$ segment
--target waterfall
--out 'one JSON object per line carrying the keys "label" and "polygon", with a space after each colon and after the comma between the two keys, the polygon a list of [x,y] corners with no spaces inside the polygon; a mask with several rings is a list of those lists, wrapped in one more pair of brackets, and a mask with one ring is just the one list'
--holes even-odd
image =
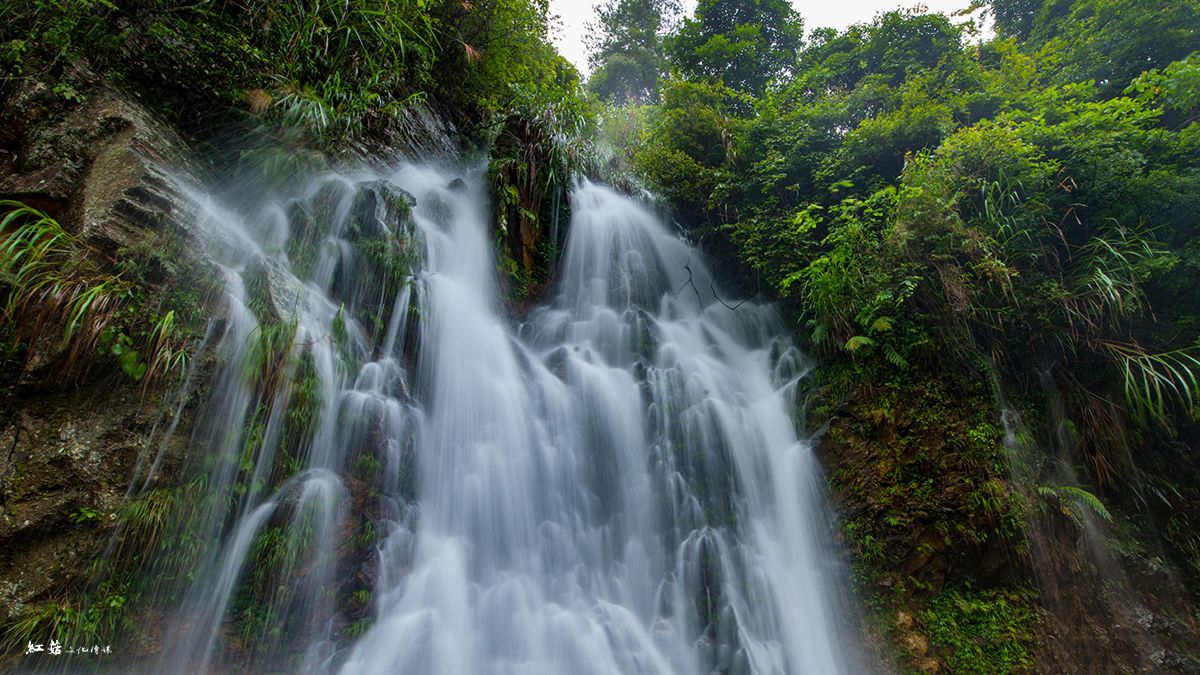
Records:
{"label": "waterfall", "polygon": [[796,435],[793,391],[808,367],[772,307],[749,302],[730,308],[699,255],[632,199],[586,181],[574,191],[558,289],[515,328],[500,317],[484,171],[404,165],[387,176],[325,176],[264,195],[244,186],[219,199],[195,195],[206,206],[214,253],[230,280],[219,367],[193,451],[206,480],[202,534],[209,543],[159,662],[160,672],[205,672],[224,657],[220,637],[241,632],[246,657],[307,673],[444,675],[740,673],[827,675],[854,671],[844,654],[823,481],[810,444]]}
{"label": "waterfall", "polygon": [[[999,401],[1012,487],[1032,506],[1026,509],[1025,536],[1048,631],[1062,631],[1067,649],[1087,650],[1090,667],[1106,667],[1129,659],[1144,670],[1162,668],[1169,647],[1154,630],[1154,623],[1164,621],[1148,608],[1156,606],[1154,599],[1133,586],[1119,552],[1113,545],[1113,526],[1102,521],[1112,517],[1082,498],[1092,487],[1081,481],[1076,467],[1084,464],[1073,427],[1067,415],[1063,397],[1049,371],[1043,369],[1038,375],[1048,405],[1043,417],[1030,425],[1000,392]],[[1097,624],[1112,627],[1100,645],[1088,632],[1075,629],[1078,640],[1093,640],[1084,647],[1073,645],[1064,626],[1077,625],[1081,614]]]}

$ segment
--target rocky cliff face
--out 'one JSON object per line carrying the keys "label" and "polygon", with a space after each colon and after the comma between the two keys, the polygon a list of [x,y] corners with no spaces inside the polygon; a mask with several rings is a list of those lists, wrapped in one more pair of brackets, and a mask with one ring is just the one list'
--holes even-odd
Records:
{"label": "rocky cliff face", "polygon": [[[18,618],[77,606],[78,598],[97,583],[96,567],[118,525],[117,513],[132,491],[175,477],[191,432],[196,401],[179,399],[180,379],[148,384],[123,373],[102,336],[72,355],[76,346],[53,329],[28,326],[28,315],[8,315],[3,347],[9,358],[0,398],[0,624],[8,627]],[[74,76],[90,85],[66,99],[50,82],[37,81],[5,91],[0,122],[0,198],[25,203],[53,216],[102,273],[129,281],[130,293],[115,316],[106,316],[108,328],[135,334],[144,323],[138,313],[156,313],[167,304],[177,308],[179,321],[202,333],[206,302],[217,288],[216,271],[204,256],[192,202],[174,185],[196,179],[202,172],[177,134],[126,94],[81,72]],[[198,363],[191,380],[203,379],[205,368]],[[35,305],[46,298],[41,294],[28,300]]]}
{"label": "rocky cliff face", "polygon": [[1111,523],[1093,509],[1050,487],[1046,478],[1039,487],[1013,480],[1011,436],[987,392],[950,391],[934,380],[859,391],[836,406],[817,448],[830,478],[834,501],[866,607],[863,631],[879,663],[900,672],[943,673],[1200,673],[1196,599],[1182,581],[1184,574],[1168,559],[1146,513],[1113,510]]}
{"label": "rocky cliff face", "polygon": [[[231,245],[228,231],[209,222],[192,196],[192,188],[211,179],[173,127],[149,112],[131,94],[84,72],[75,72],[68,97],[55,82],[37,82],[5,91],[0,121],[0,200],[8,200],[0,218],[19,202],[55,217],[78,260],[62,259],[64,280],[91,291],[109,282],[114,310],[86,315],[101,327],[66,338],[54,320],[62,315],[37,310],[58,297],[40,295],[0,322],[4,362],[0,399],[0,589],[0,671],[37,666],[36,656],[21,661],[29,625],[41,634],[94,641],[95,634],[69,634],[80,627],[123,638],[106,665],[127,667],[156,654],[171,602],[161,599],[148,602],[129,575],[150,574],[171,515],[194,485],[180,485],[182,476],[205,475],[195,467],[206,459],[188,451],[194,433],[202,432],[214,357],[206,348],[222,331],[224,270],[213,262]],[[248,261],[242,276],[247,296],[266,324],[286,323],[305,289],[273,259],[259,254]],[[385,183],[368,183],[354,201],[360,238],[377,234],[362,229],[376,211],[406,215],[413,197]],[[362,520],[343,536],[346,596],[363,590],[366,548],[356,545]],[[407,127],[409,152],[447,151],[446,124],[423,117]],[[355,513],[366,513],[367,483],[348,476]],[[169,373],[152,377],[164,341],[172,364],[186,364]],[[254,650],[235,629],[227,638],[237,660]],[[346,607],[341,624],[365,618],[366,603]],[[19,279],[10,272],[0,278],[4,291],[20,294]],[[327,169],[326,160],[305,148],[298,153]],[[168,312],[174,318],[169,333],[160,329]],[[296,238],[317,248],[320,237],[309,241],[301,231]],[[296,251],[295,265],[314,256]],[[304,229],[305,214],[296,212],[296,226]],[[78,279],[77,266],[95,278]],[[23,224],[18,217],[7,232]]]}

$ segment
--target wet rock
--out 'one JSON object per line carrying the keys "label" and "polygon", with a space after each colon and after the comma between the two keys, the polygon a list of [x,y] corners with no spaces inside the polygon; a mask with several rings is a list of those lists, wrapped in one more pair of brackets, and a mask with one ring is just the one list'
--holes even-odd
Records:
{"label": "wet rock", "polygon": [[356,202],[356,211],[360,216],[361,236],[373,236],[380,234],[379,228],[396,234],[407,219],[417,201],[412,194],[386,181],[379,180],[362,184]]}
{"label": "wet rock", "polygon": [[1150,655],[1150,661],[1168,673],[1184,673],[1188,675],[1193,675],[1200,672],[1200,662],[1186,654],[1170,650],[1161,649],[1156,651]]}
{"label": "wet rock", "polygon": [[242,276],[245,284],[247,302],[261,321],[276,323],[291,321],[303,303],[307,302],[307,290],[294,275],[275,259],[257,253],[246,266]]}
{"label": "wet rock", "polygon": [[[64,225],[73,225],[73,231],[87,234],[101,233],[112,208],[119,202],[126,191],[137,186],[148,173],[152,182],[160,181],[165,167],[188,176],[201,176],[199,165],[190,158],[186,144],[171,128],[115,86],[101,82],[88,91],[82,104],[69,104],[54,94],[49,83],[34,81],[22,87],[12,89],[0,114],[0,126],[11,129],[0,142],[8,150],[0,164],[0,194],[42,207],[56,215],[65,211]],[[147,203],[151,212],[162,211],[166,204],[148,202],[163,189],[157,185],[144,195],[131,195],[133,204]]]}
{"label": "wet rock", "polygon": [[[30,608],[75,598],[85,567],[110,536],[132,480],[140,481],[161,450],[158,475],[173,475],[182,461],[194,410],[183,408],[175,436],[163,437],[163,407],[147,404],[139,383],[119,371],[97,369],[69,380],[57,368],[66,347],[57,331],[46,330],[30,346],[26,366],[11,388],[0,395],[0,626]],[[9,89],[0,111],[0,198],[20,200],[55,217],[63,228],[100,253],[92,259],[105,274],[125,274],[120,264],[138,250],[139,295],[144,307],[154,307],[171,291],[193,283],[218,283],[217,269],[207,255],[197,209],[184,186],[203,175],[180,136],[128,94],[81,71],[74,75],[84,102],[68,101],[53,92],[53,82],[32,79]],[[138,478],[134,469],[151,454]]]}
{"label": "wet rock", "polygon": [[[204,173],[176,132],[120,89],[102,82],[89,91],[85,103],[65,108],[44,82],[34,82],[11,93],[0,116],[0,126],[13,125],[24,131],[7,143],[12,148],[0,165],[0,196],[25,202],[55,216],[66,230],[80,235],[90,244],[110,255],[121,249],[145,243],[148,235],[170,228],[182,233],[180,250],[171,252],[179,257],[203,259],[202,226],[198,219],[196,205],[181,186],[198,183]],[[42,123],[34,124],[21,116],[32,116]]]}
{"label": "wet rock", "polygon": [[901,635],[900,644],[911,656],[918,658],[924,657],[929,648],[928,641],[924,636],[913,632],[906,632]]}
{"label": "wet rock", "polygon": [[[0,128],[7,128],[0,141],[8,152],[0,154],[0,199],[14,199],[44,211],[102,255],[94,256],[103,266],[115,266],[131,250],[139,250],[158,260],[164,288],[183,269],[196,271],[216,284],[217,274],[203,243],[206,239],[196,205],[181,186],[196,182],[202,171],[189,154],[186,144],[170,127],[117,88],[104,82],[90,88],[83,103],[67,103],[55,94],[48,83],[35,81],[11,91],[0,111]],[[63,362],[69,345],[48,330],[34,339],[28,352],[21,384],[55,389],[63,384],[57,365]]]}
{"label": "wet rock", "polygon": [[914,668],[919,672],[934,675],[940,671],[940,663],[935,659],[927,657],[923,657],[913,661]]}
{"label": "wet rock", "polygon": [[[148,446],[155,420],[154,413],[141,405],[136,383],[128,378],[91,392],[25,395],[16,406],[10,398],[0,414],[0,508],[0,624],[20,615],[26,608],[50,601],[61,601],[65,585],[80,578],[88,561],[116,525],[116,514],[126,494],[133,469]],[[164,466],[171,467],[182,461],[190,431],[189,412],[174,436],[153,448],[164,448]]]}
{"label": "wet rock", "polygon": [[565,379],[567,363],[569,358],[569,354],[566,347],[558,347],[545,358],[545,367],[561,379]]}

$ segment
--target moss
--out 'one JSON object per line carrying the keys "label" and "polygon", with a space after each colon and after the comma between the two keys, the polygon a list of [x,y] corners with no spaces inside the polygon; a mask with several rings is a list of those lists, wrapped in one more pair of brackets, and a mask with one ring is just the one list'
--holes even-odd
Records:
{"label": "moss", "polygon": [[[986,390],[962,391],[963,386],[904,373],[879,386],[863,385],[815,412],[830,419],[818,451],[828,471],[842,523],[842,533],[853,554],[855,577],[871,607],[864,630],[893,647],[902,667],[912,672],[1013,672],[1032,660],[1037,621],[1028,617],[1036,599],[1026,575],[1024,525],[1028,504],[1007,482],[1008,463],[999,416]],[[997,650],[998,656],[973,670],[964,665],[979,656],[978,650]],[[1002,630],[1014,636],[1008,644],[986,632]],[[862,369],[843,369],[859,377]]]}
{"label": "moss", "polygon": [[414,471],[410,461],[402,459],[399,463],[397,470],[399,475],[399,491],[402,498],[410,501],[415,499],[415,480]]}
{"label": "moss", "polygon": [[959,590],[949,590],[929,601],[926,610],[918,616],[928,636],[930,647],[939,656],[949,672],[966,674],[993,675],[1026,672],[1034,665],[1041,622],[1036,595],[1033,591],[997,589],[978,591],[966,588]]}
{"label": "moss", "polygon": [[353,472],[355,477],[365,482],[370,482],[380,471],[382,466],[378,459],[371,455],[363,454],[356,460]]}
{"label": "moss", "polygon": [[840,501],[853,509],[843,528],[861,560],[882,563],[873,573],[885,574],[906,567],[913,558],[925,558],[959,544],[977,546],[1020,539],[1024,507],[1003,482],[1007,468],[996,411],[982,399],[955,400],[938,382],[926,381],[874,390],[870,397],[862,396],[831,422],[826,439],[827,450],[834,456],[831,481]]}

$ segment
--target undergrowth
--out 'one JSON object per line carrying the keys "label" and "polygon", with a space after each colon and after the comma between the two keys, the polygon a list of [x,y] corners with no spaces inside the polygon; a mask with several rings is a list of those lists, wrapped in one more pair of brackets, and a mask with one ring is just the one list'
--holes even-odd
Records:
{"label": "undergrowth", "polygon": [[[60,374],[75,377],[85,374],[98,357],[109,355],[126,375],[143,383],[143,393],[164,382],[180,379],[187,370],[193,327],[181,325],[173,308],[161,314],[145,311],[150,291],[135,274],[113,269],[115,261],[67,230],[45,213],[17,201],[4,200],[0,204],[0,278],[6,287],[0,309],[0,324],[8,327],[3,356],[5,369],[18,364],[21,368],[52,366]],[[49,359],[49,364],[34,359]],[[18,362],[17,353],[25,353]]]}
{"label": "undergrowth", "polygon": [[1000,589],[978,590],[964,588],[949,589],[928,601],[927,609],[918,616],[928,635],[930,646],[942,659],[947,671],[955,673],[986,675],[1004,675],[1027,672],[1034,666],[1041,620],[1035,592]]}

